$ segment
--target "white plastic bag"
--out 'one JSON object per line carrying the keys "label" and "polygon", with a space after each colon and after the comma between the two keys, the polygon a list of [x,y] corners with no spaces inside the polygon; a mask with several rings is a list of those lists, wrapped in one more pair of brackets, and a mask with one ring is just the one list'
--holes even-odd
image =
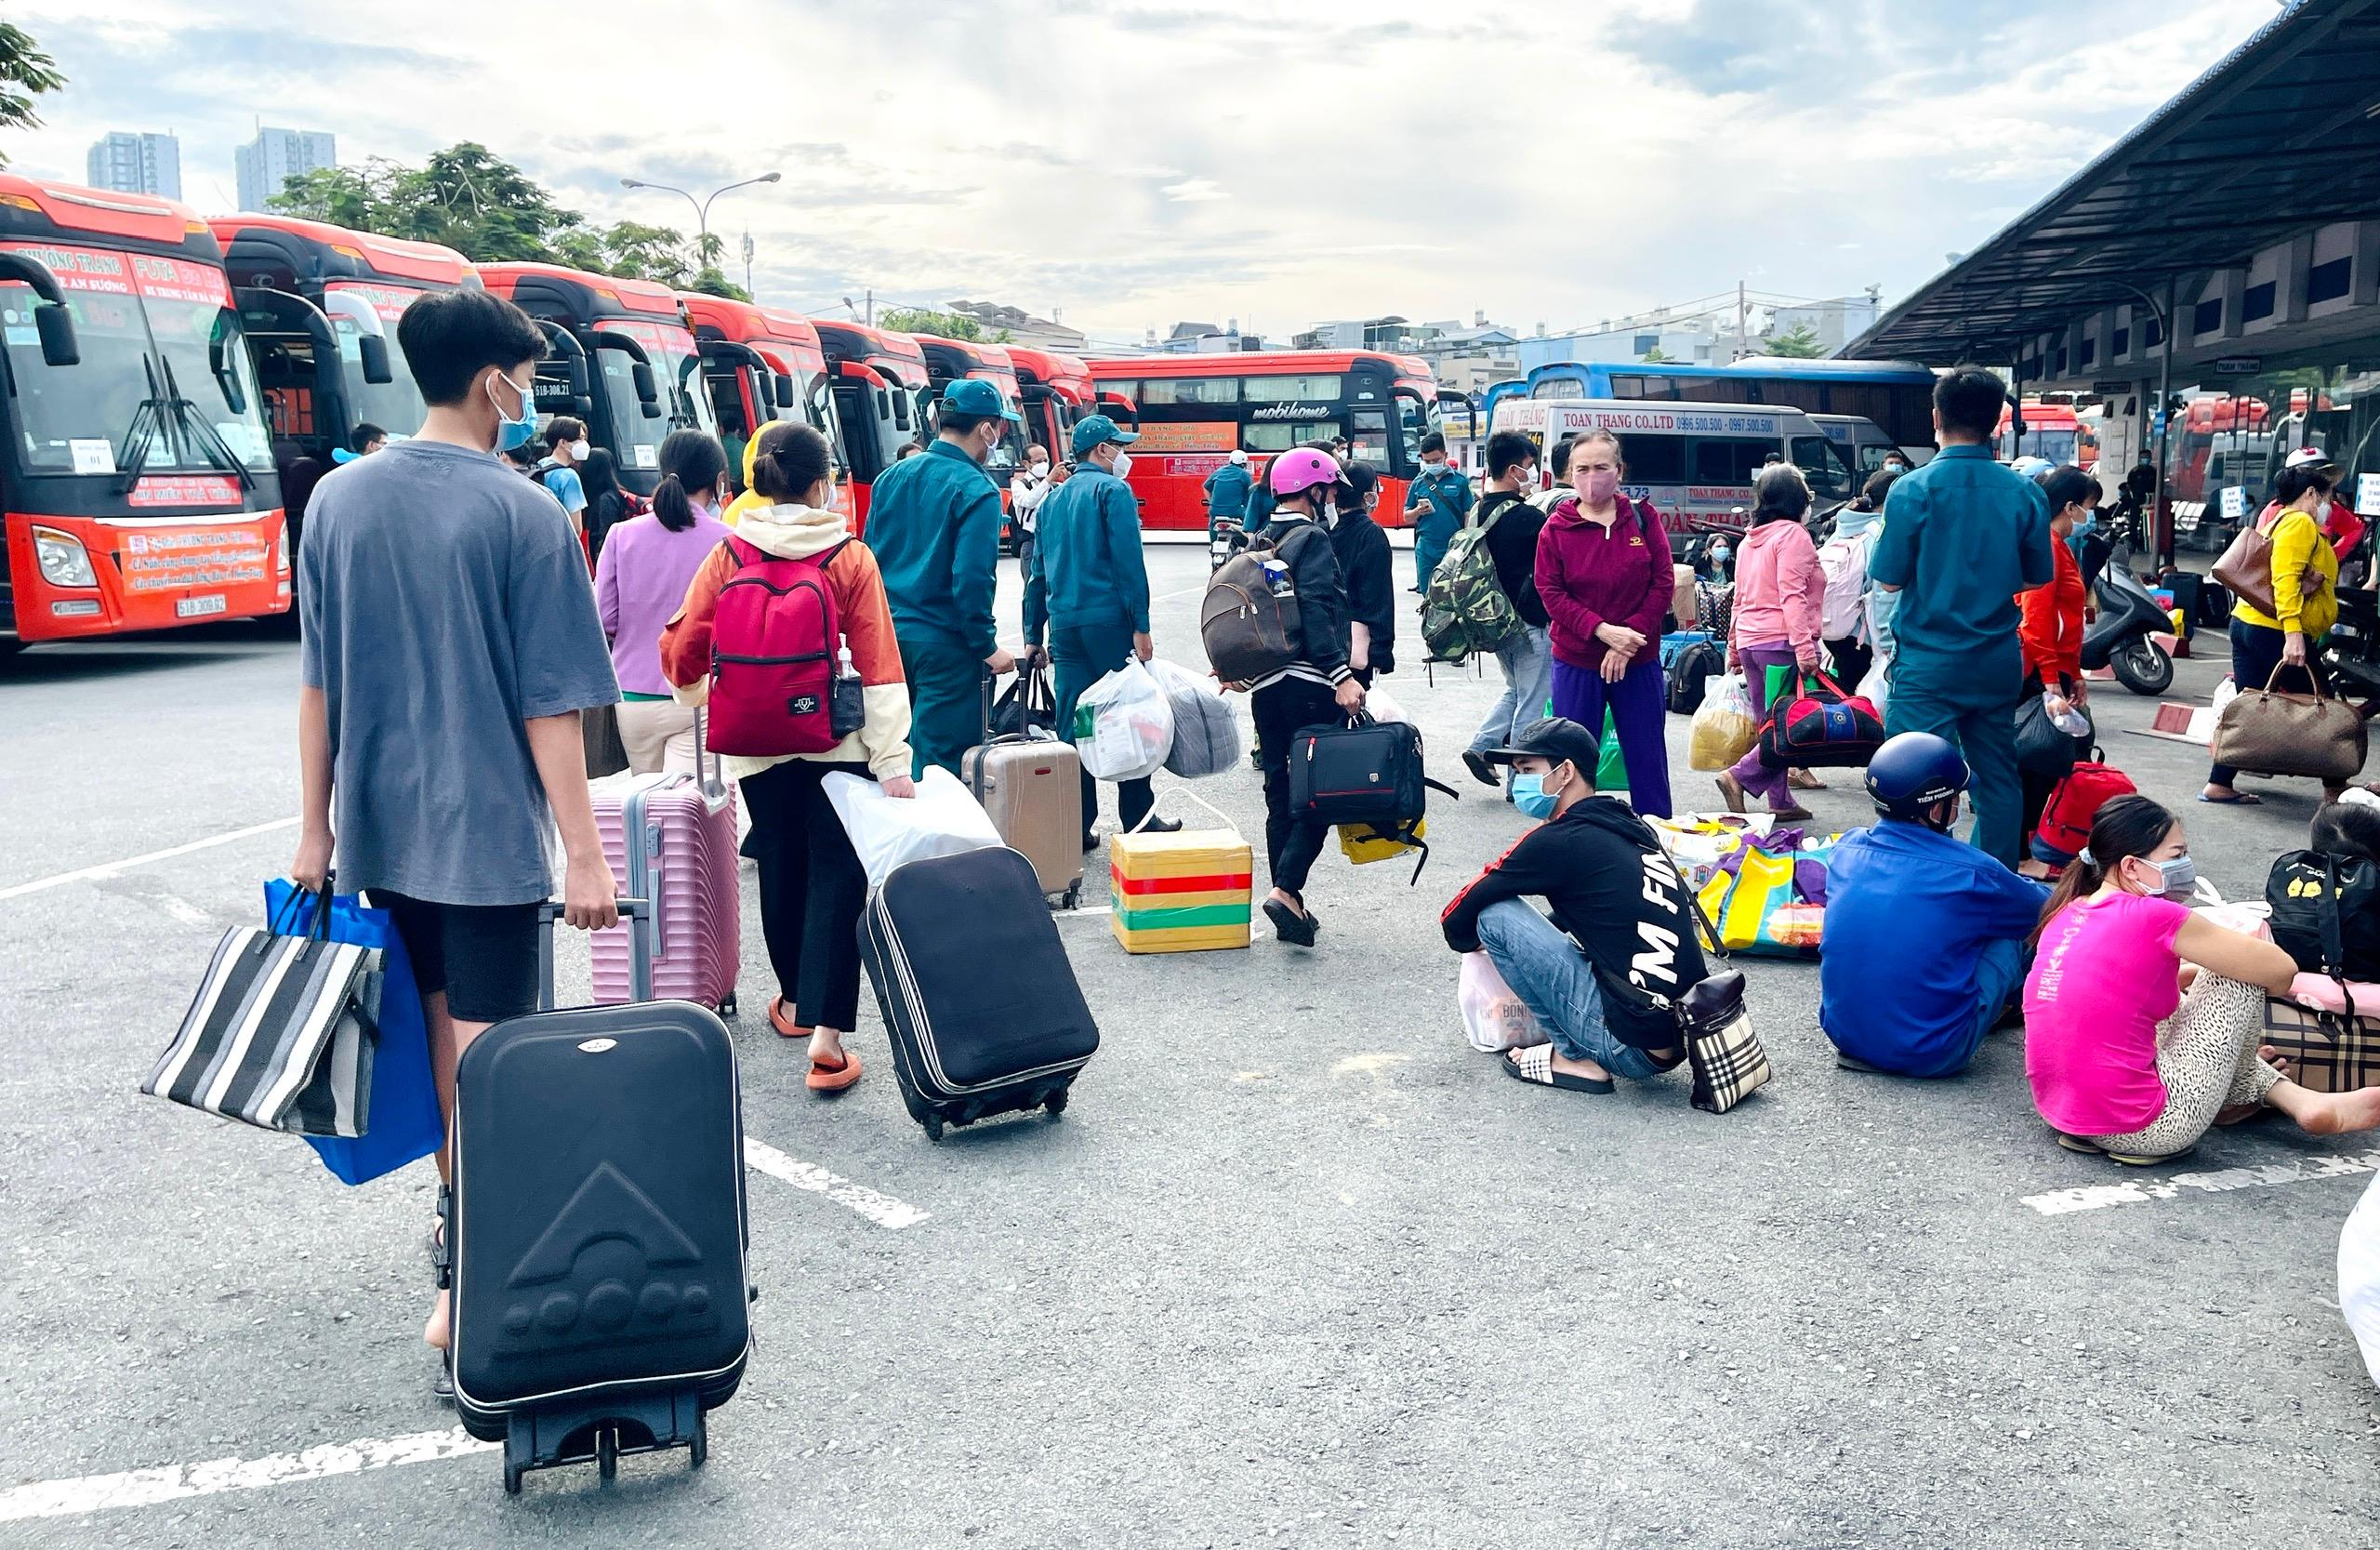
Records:
{"label": "white plastic bag", "polygon": [[1742,672],[1720,675],[1710,680],[1704,700],[1690,721],[1689,766],[1698,771],[1726,770],[1750,751],[1758,738],[1759,722]]}
{"label": "white plastic bag", "polygon": [[901,800],[887,795],[877,782],[840,771],[826,775],[821,783],[865,869],[872,891],[896,868],[910,861],[1003,845],[1004,841],[977,800],[955,775],[940,766],[931,766],[916,781],[917,796]]}
{"label": "white plastic bag", "polygon": [[1888,679],[1889,664],[1880,655],[1854,693],[1871,703],[1881,719],[1886,714],[1889,689]]}
{"label": "white plastic bag", "polygon": [[1459,1007],[1470,1045],[1482,1053],[1495,1053],[1548,1042],[1550,1039],[1525,1002],[1510,988],[1485,950],[1470,952],[1461,956],[1458,993]]}
{"label": "white plastic bag", "polygon": [[1076,745],[1083,770],[1098,780],[1121,781],[1144,778],[1162,767],[1174,739],[1173,715],[1166,694],[1147,667],[1136,657],[1129,657],[1122,667],[1095,682],[1077,701]]}
{"label": "white plastic bag", "polygon": [[2239,694],[2239,689],[2231,675],[2227,674],[2213,693],[2210,709],[2214,716],[2218,719],[2224,709]]}
{"label": "white plastic bag", "polygon": [[2380,1180],[2375,1180],[2365,1191],[2345,1224],[2336,1256],[2337,1293],[2340,1309],[2360,1347],[2370,1376],[2380,1384]]}
{"label": "white plastic bag", "polygon": [[1172,715],[1173,735],[1163,767],[1178,776],[1193,779],[1219,775],[1238,765],[1242,755],[1242,743],[1235,713],[1211,677],[1157,657],[1147,665],[1165,694]]}
{"label": "white plastic bag", "polygon": [[1385,687],[1374,687],[1367,690],[1363,709],[1377,723],[1397,723],[1409,722],[1410,718]]}

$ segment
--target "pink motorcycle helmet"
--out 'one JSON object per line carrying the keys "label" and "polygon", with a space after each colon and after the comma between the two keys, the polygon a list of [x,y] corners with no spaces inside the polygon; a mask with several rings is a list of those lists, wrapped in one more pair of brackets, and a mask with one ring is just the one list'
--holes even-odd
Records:
{"label": "pink motorcycle helmet", "polygon": [[1328,454],[1307,448],[1298,448],[1282,454],[1272,461],[1268,473],[1269,486],[1276,497],[1297,496],[1317,486],[1333,486],[1341,482],[1341,470],[1336,460]]}

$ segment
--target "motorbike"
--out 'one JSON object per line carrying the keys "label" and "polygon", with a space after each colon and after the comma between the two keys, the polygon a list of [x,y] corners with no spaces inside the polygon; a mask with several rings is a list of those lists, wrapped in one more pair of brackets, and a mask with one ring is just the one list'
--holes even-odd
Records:
{"label": "motorbike", "polygon": [[2367,721],[2380,712],[2380,595],[2365,589],[2342,587],[2338,594],[2339,616],[2322,645],[2320,660],[2330,692],[2356,705]]}
{"label": "motorbike", "polygon": [[1214,525],[1210,546],[1210,576],[1247,546],[1249,537],[1238,522],[1227,520],[1218,520]]}
{"label": "motorbike", "polygon": [[2169,688],[2174,676],[2173,657],[2150,636],[2172,629],[2172,618],[2126,565],[2101,563],[2091,584],[2098,617],[2086,629],[2080,651],[2081,665],[2087,669],[2112,667],[2119,682],[2135,694],[2154,696]]}

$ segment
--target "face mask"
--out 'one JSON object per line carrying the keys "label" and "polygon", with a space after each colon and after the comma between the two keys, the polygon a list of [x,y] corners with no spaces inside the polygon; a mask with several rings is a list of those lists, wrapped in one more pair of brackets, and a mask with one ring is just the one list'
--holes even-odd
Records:
{"label": "face mask", "polygon": [[2096,530],[2098,524],[2098,520],[2096,511],[2088,511],[2073,524],[2076,533],[2086,535]]}
{"label": "face mask", "polygon": [[1046,475],[1050,466],[1047,460],[1036,460],[1030,464],[1030,471],[1037,477]]}
{"label": "face mask", "polygon": [[1617,490],[1619,475],[1616,470],[1594,470],[1584,471],[1576,486],[1590,504],[1599,505],[1611,501]]}
{"label": "face mask", "polygon": [[[486,390],[491,403],[499,409],[499,424],[495,450],[499,453],[508,453],[527,445],[536,430],[532,391],[496,372],[491,375]],[[520,417],[517,420],[504,412],[500,400],[494,391],[495,382],[501,379],[519,396]]]}
{"label": "face mask", "polygon": [[1550,818],[1556,809],[1557,797],[1544,788],[1544,775],[1533,772],[1514,775],[1512,790],[1513,801],[1518,811],[1527,817],[1540,821]]}
{"label": "face mask", "polygon": [[1117,479],[1124,479],[1128,477],[1131,460],[1130,455],[1119,451],[1116,455],[1108,471]]}
{"label": "face mask", "polygon": [[1719,563],[1724,563],[1731,552],[1730,547],[1723,543],[1712,546],[1710,552],[1714,562]]}
{"label": "face mask", "polygon": [[1908,465],[1897,462],[1888,462],[1884,465],[1884,470],[1896,474],[1905,473],[1908,470]]}
{"label": "face mask", "polygon": [[1425,475],[1435,476],[1444,472],[1447,467],[1445,461],[1424,461],[1422,465]]}
{"label": "face mask", "polygon": [[2197,876],[2194,860],[2187,854],[2165,860],[2141,858],[2147,865],[2156,868],[2160,874],[2161,886],[2156,891],[2160,895],[2170,900],[2183,900],[2193,896]]}
{"label": "face mask", "polygon": [[573,460],[583,462],[590,457],[590,444],[586,439],[582,438],[571,444],[570,450]]}

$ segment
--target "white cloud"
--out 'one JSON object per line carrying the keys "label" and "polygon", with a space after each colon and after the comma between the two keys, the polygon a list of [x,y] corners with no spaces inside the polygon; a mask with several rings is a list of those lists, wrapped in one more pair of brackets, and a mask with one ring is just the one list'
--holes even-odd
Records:
{"label": "white cloud", "polygon": [[1222,185],[1212,179],[1204,178],[1193,178],[1163,187],[1161,192],[1170,200],[1177,203],[1197,203],[1228,199],[1231,195]]}

